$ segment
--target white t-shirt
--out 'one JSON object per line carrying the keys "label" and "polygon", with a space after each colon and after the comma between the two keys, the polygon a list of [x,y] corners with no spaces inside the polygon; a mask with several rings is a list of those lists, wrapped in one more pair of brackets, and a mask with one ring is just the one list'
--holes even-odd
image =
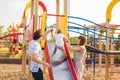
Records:
{"label": "white t-shirt", "polygon": [[[34,40],[32,40],[29,44],[29,53],[31,57],[31,54],[37,54],[37,58],[40,60],[42,60],[42,50],[40,44],[41,43],[39,43]],[[31,72],[38,72],[39,68],[43,69],[41,68],[43,68],[42,64],[39,64],[31,60],[30,63],[30,68]]]}
{"label": "white t-shirt", "polygon": [[61,33],[57,34],[54,35],[56,41],[55,42],[56,46],[62,46],[60,47],[64,46],[63,38],[66,37]]}
{"label": "white t-shirt", "polygon": [[74,55],[74,60],[75,66],[80,67],[84,67],[83,61],[85,53],[86,53],[86,49],[85,46],[80,46],[80,49],[81,47],[83,51],[81,52],[75,52]]}
{"label": "white t-shirt", "polygon": [[78,51],[80,52],[75,52],[74,55],[74,62],[75,68],[78,78],[78,80],[82,80],[82,78],[84,70],[84,66],[83,62],[84,56],[86,52],[86,50],[85,46],[80,46],[80,47],[83,51],[82,52]]}

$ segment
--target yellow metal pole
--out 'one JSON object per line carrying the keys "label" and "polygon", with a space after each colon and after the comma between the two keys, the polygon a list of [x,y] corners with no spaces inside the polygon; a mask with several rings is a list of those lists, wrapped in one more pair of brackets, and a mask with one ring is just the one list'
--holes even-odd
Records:
{"label": "yellow metal pole", "polygon": [[[63,10],[64,14],[63,12],[64,17],[57,16],[56,19],[56,33],[58,29],[62,30],[62,32],[64,35],[68,35],[67,34],[68,29],[67,31],[68,25],[67,26],[68,18],[67,19],[68,12],[68,8],[67,10],[68,6],[67,8],[68,4],[68,1],[66,0],[64,0],[64,7],[63,8],[64,12]],[[56,0],[56,14],[59,14],[59,8],[60,10],[59,6],[60,4],[59,0]]]}
{"label": "yellow metal pole", "polygon": [[64,0],[64,9],[65,21],[64,27],[65,27],[64,31],[64,35],[67,35],[68,27],[68,17],[67,19],[68,13],[68,0]]}
{"label": "yellow metal pole", "polygon": [[111,0],[111,2],[108,6],[106,12],[106,19],[109,21],[111,21],[111,15],[113,7],[119,2],[120,2],[120,0]]}

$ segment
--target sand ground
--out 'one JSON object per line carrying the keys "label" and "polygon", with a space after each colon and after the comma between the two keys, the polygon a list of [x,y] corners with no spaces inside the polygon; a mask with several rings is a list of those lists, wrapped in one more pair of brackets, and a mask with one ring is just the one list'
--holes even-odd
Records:
{"label": "sand ground", "polygon": [[[21,65],[11,64],[0,64],[0,80],[29,80],[28,73],[28,66],[27,69],[26,73],[27,72],[26,74],[23,74],[21,70],[22,70],[22,66]],[[92,67],[87,69],[89,70],[87,72],[86,70],[83,76],[83,80],[105,80],[105,70],[103,67],[100,74],[100,72],[97,67],[96,69],[96,73],[94,77],[93,68]],[[120,73],[116,73],[112,74],[111,73],[109,74],[110,76],[109,80],[120,80]],[[44,75],[45,79],[45,80],[49,80],[49,76],[48,75],[50,74],[47,73]],[[116,71],[120,72],[120,67],[116,67],[115,69],[114,67],[114,71]]]}

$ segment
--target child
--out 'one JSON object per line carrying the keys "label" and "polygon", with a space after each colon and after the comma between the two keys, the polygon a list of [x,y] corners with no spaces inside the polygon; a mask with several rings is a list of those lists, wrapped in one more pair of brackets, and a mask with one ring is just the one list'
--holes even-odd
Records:
{"label": "child", "polygon": [[61,30],[59,30],[58,29],[57,34],[54,35],[55,41],[55,47],[53,53],[54,56],[57,50],[58,49],[62,51],[63,51],[63,55],[64,55],[61,60],[58,64],[63,62],[67,60],[66,51],[65,53],[64,44],[63,38],[64,40],[65,36],[63,35]]}

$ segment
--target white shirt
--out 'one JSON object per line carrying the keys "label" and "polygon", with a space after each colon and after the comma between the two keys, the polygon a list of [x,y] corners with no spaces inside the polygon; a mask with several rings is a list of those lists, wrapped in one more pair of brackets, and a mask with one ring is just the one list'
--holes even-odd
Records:
{"label": "white shirt", "polygon": [[[42,60],[42,50],[40,44],[41,43],[39,43],[34,40],[32,40],[29,44],[29,53],[31,57],[31,54],[37,54],[37,58],[40,60]],[[39,64],[31,60],[30,63],[30,68],[31,72],[38,72],[39,68],[41,68],[41,70],[43,66],[41,65],[43,64]]]}
{"label": "white shirt", "polygon": [[63,38],[66,37],[61,33],[57,34],[54,35],[56,41],[55,42],[56,45],[59,46],[64,46]]}
{"label": "white shirt", "polygon": [[85,53],[86,53],[86,49],[85,46],[80,46],[80,49],[81,47],[83,51],[81,52],[75,52],[74,55],[74,60],[75,66],[80,67],[84,67],[83,61]]}

